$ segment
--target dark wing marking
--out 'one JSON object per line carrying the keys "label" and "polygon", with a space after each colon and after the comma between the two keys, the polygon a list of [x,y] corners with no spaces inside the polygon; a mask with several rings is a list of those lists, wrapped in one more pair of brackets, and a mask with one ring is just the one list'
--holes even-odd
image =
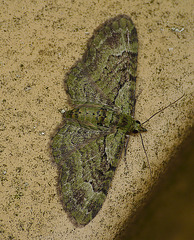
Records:
{"label": "dark wing marking", "polygon": [[108,21],[97,29],[88,44],[87,49],[82,59],[76,63],[76,64],[70,71],[65,81],[67,91],[70,96],[73,103],[83,104],[84,103],[89,103],[114,106],[120,109],[122,113],[130,114],[134,114],[136,76],[137,62],[138,42],[136,29],[133,23],[129,17],[124,15],[120,15]]}
{"label": "dark wing marking", "polygon": [[121,155],[125,140],[125,135],[122,131],[115,129],[115,132],[107,135],[107,132],[86,128],[74,122],[67,120],[64,125],[54,137],[52,146],[54,159],[60,167],[61,171],[60,180],[62,199],[66,210],[72,218],[73,217],[78,225],[84,225],[88,223],[92,220],[101,208],[104,201],[116,168],[118,164]]}

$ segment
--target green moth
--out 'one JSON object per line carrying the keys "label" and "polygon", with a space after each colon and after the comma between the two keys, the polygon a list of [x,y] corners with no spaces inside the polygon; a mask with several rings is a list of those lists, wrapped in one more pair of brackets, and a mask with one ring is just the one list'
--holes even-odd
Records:
{"label": "green moth", "polygon": [[87,49],[82,58],[72,67],[65,80],[66,89],[73,107],[73,109],[64,113],[64,123],[52,140],[52,152],[55,162],[58,164],[60,171],[59,181],[62,201],[65,209],[76,225],[86,225],[94,218],[101,208],[104,202],[120,158],[126,143],[126,136],[134,132],[138,132],[147,131],[142,126],[139,121],[134,120],[135,102],[136,72],[137,66],[138,44],[137,31],[131,19],[125,15],[120,15],[107,21],[96,30],[88,43]]}

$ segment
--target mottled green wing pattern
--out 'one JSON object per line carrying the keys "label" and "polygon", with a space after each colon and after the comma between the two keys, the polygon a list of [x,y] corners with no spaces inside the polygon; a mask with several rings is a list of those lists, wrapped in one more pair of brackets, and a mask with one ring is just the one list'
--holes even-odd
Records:
{"label": "mottled green wing pattern", "polygon": [[105,199],[116,168],[121,155],[125,139],[125,135],[122,131],[115,129],[115,133],[111,133],[108,131],[101,131],[88,128],[79,125],[77,122],[66,120],[64,125],[55,136],[52,144],[55,161],[61,166],[60,187],[62,195],[62,199],[65,209],[78,225],[84,225],[93,219],[100,209]]}
{"label": "mottled green wing pattern", "polygon": [[73,102],[78,104],[89,103],[105,105],[111,105],[120,109],[124,113],[134,115],[135,97],[136,71],[137,67],[137,60],[138,44],[136,28],[129,17],[124,15],[120,15],[106,22],[95,31],[93,36],[89,42],[86,52],[83,57],[70,71],[65,81],[68,94]]}
{"label": "mottled green wing pattern", "polygon": [[100,210],[105,199],[124,146],[126,133],[131,132],[136,124],[132,117],[134,113],[135,103],[135,92],[138,44],[136,30],[130,18],[124,15],[120,15],[106,22],[95,31],[93,36],[88,43],[87,49],[82,59],[75,64],[71,69],[65,80],[66,89],[71,101],[76,107],[71,111],[67,111],[64,115],[64,123],[63,127],[59,129],[52,142],[52,151],[55,161],[58,165],[60,170],[59,182],[61,191],[61,196],[64,207],[77,225],[85,225],[89,223]]}

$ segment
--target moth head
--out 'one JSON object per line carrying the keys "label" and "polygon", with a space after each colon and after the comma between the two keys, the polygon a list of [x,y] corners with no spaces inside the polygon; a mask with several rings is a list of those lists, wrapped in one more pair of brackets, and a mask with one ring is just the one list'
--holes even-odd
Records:
{"label": "moth head", "polygon": [[135,120],[134,125],[133,133],[145,132],[148,130],[144,128],[138,120]]}

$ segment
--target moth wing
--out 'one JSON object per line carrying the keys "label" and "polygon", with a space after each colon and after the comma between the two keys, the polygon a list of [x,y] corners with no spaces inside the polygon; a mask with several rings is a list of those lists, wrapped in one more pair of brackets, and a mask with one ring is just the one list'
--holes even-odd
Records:
{"label": "moth wing", "polygon": [[70,71],[65,81],[67,91],[74,103],[88,103],[105,104],[117,107],[124,113],[129,114],[134,114],[135,98],[136,72],[137,66],[137,59],[138,47],[137,32],[133,23],[129,17],[124,15],[120,15],[115,18],[111,19],[101,26],[95,31],[93,36],[88,43],[87,50],[83,57]]}
{"label": "moth wing", "polygon": [[[72,218],[76,221],[77,225],[85,225],[93,219],[101,208],[106,196],[116,168],[120,159],[125,140],[125,135],[122,131],[115,129],[115,132],[109,134],[105,132],[97,130],[85,128],[75,123],[75,125],[67,121],[66,122],[53,139],[52,148],[55,161],[59,163],[61,170],[60,180],[61,196],[66,210]],[[84,131],[87,134],[83,134]]]}

